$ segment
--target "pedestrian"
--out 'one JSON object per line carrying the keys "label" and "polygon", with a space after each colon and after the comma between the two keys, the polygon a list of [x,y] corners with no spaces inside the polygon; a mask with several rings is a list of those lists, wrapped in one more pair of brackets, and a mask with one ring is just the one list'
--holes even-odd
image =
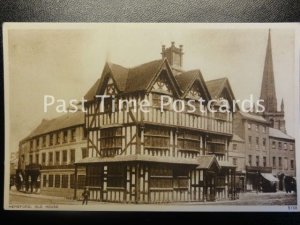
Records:
{"label": "pedestrian", "polygon": [[90,193],[88,188],[86,187],[83,192],[82,194],[83,200],[82,205],[84,205],[84,202],[87,206],[88,202],[88,201]]}

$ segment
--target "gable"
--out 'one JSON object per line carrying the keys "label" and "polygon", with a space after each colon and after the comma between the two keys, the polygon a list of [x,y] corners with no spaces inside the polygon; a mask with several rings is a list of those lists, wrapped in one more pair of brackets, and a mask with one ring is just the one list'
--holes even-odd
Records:
{"label": "gable", "polygon": [[104,95],[116,95],[118,92],[115,84],[112,78],[110,76],[107,81],[106,86],[104,93]]}
{"label": "gable", "polygon": [[162,72],[157,78],[155,82],[152,87],[151,91],[156,92],[171,94],[173,94],[173,91],[171,87],[171,84],[167,76],[163,70]]}
{"label": "gable", "polygon": [[187,90],[185,97],[190,98],[198,99],[204,96],[202,92],[204,92],[201,89],[199,82],[195,82],[191,87],[189,90]]}
{"label": "gable", "polygon": [[181,95],[181,93],[177,82],[167,61],[165,59],[160,69],[154,78],[150,83],[149,87],[147,89],[148,92],[152,91],[157,92],[179,96]]}

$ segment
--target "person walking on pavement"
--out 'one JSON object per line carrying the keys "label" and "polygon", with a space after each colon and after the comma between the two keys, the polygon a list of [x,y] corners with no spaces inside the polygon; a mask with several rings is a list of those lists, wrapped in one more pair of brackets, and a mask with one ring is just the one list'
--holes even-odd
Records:
{"label": "person walking on pavement", "polygon": [[90,193],[88,188],[86,187],[83,192],[82,194],[83,200],[82,205],[84,205],[84,202],[87,206],[88,202],[88,201]]}

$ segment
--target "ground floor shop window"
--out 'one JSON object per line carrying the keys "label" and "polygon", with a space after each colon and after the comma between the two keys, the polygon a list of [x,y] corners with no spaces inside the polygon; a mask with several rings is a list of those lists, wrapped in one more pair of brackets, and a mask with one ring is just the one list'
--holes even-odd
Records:
{"label": "ground floor shop window", "polygon": [[126,171],[125,166],[121,165],[115,165],[111,166],[108,166],[107,181],[107,186],[110,187],[114,187],[121,188],[125,187],[125,173]]}
{"label": "ground floor shop window", "polygon": [[74,174],[71,174],[70,177],[70,188],[74,189],[72,188],[74,188],[75,181],[74,177],[75,178]]}
{"label": "ground floor shop window", "polygon": [[46,187],[47,181],[47,175],[43,175],[43,187]]}
{"label": "ground floor shop window", "polygon": [[54,179],[53,175],[49,175],[49,187],[53,187],[53,177]]}
{"label": "ground floor shop window", "polygon": [[60,175],[55,175],[55,188],[60,188]]}
{"label": "ground floor shop window", "polygon": [[164,167],[160,166],[162,167],[156,166],[158,167],[151,167],[150,170],[150,188],[173,188],[173,172],[171,168]]}
{"label": "ground floor shop window", "polygon": [[175,168],[173,173],[174,177],[173,186],[175,188],[188,188],[189,184],[189,179],[188,174],[189,176],[189,171],[187,169],[179,168]]}
{"label": "ground floor shop window", "polygon": [[87,173],[86,177],[87,181],[87,186],[101,186],[101,183],[103,171],[102,166],[88,166],[87,169]]}
{"label": "ground floor shop window", "polygon": [[78,175],[78,179],[77,184],[78,189],[83,189],[85,186],[85,179],[86,181],[85,175]]}
{"label": "ground floor shop window", "polygon": [[64,175],[62,175],[62,188],[68,188],[68,175],[66,174]]}

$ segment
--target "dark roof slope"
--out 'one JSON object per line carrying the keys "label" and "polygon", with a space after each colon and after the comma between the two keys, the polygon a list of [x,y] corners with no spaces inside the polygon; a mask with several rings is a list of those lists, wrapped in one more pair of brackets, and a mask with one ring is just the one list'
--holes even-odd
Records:
{"label": "dark roof slope", "polygon": [[128,77],[125,90],[127,92],[132,92],[136,91],[145,90],[148,86],[152,80],[153,78],[157,73],[161,66],[162,66],[163,60],[155,60],[130,69],[129,70]]}
{"label": "dark roof slope", "polygon": [[212,98],[217,98],[220,93],[221,89],[223,86],[227,79],[228,78],[220,78],[218,79],[207,81],[206,82],[207,87]]}
{"label": "dark roof slope", "polygon": [[100,80],[102,79],[98,79],[94,84],[89,90],[84,97],[85,99],[89,101],[92,100],[93,100],[93,99],[97,92],[98,88],[100,84]]}
{"label": "dark roof slope", "polygon": [[199,75],[200,71],[198,70],[192,70],[184,72],[183,72],[175,76],[176,79],[182,91],[185,92],[192,84]]}
{"label": "dark roof slope", "polygon": [[80,111],[78,111],[74,113],[68,113],[50,120],[43,119],[41,123],[23,140],[25,140],[44,134],[55,131],[70,127],[82,125],[84,124],[84,112]]}
{"label": "dark roof slope", "polygon": [[296,139],[291,136],[287,134],[286,134],[280,130],[273,128],[270,127],[269,130],[269,136],[271,137],[281,138],[283,139],[294,140]]}

